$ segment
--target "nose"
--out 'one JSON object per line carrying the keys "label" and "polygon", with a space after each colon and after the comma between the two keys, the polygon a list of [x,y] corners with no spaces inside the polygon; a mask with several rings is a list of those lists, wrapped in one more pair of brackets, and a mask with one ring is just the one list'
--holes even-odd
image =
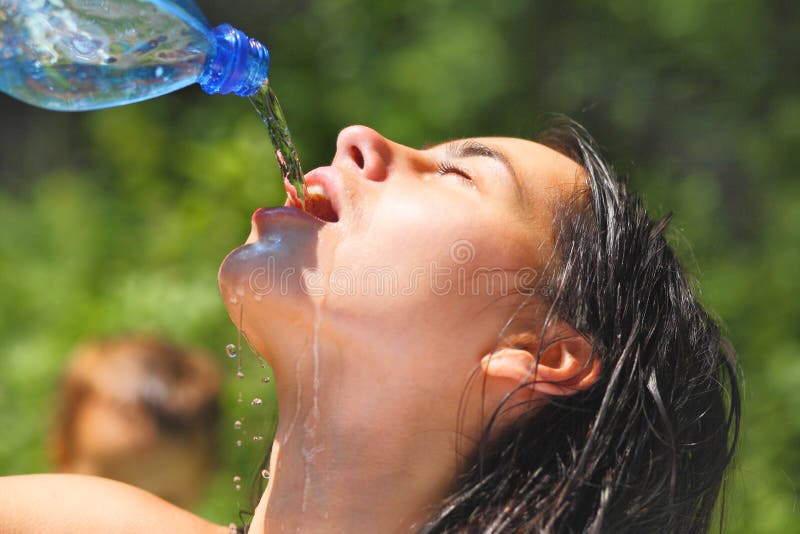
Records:
{"label": "nose", "polygon": [[333,164],[347,165],[354,169],[365,178],[372,181],[384,181],[388,175],[388,167],[392,157],[392,146],[391,142],[372,129],[365,126],[350,126],[341,131],[337,140],[337,149]]}

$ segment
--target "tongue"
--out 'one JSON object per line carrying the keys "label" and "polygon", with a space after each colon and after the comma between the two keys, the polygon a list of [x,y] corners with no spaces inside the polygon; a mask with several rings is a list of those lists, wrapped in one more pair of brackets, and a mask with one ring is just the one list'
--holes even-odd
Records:
{"label": "tongue", "polygon": [[305,196],[305,210],[318,218],[327,222],[338,222],[338,216],[334,210],[330,201],[328,198],[322,195],[311,194]]}

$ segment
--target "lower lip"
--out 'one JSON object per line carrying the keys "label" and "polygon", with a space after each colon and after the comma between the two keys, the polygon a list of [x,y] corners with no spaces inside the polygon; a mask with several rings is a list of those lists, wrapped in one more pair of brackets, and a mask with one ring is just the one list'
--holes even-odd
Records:
{"label": "lower lip", "polygon": [[251,232],[246,242],[249,243],[256,240],[261,236],[282,226],[287,226],[306,227],[310,226],[316,229],[321,228],[325,223],[313,216],[297,208],[282,206],[283,207],[263,208],[257,209],[253,214],[251,220]]}
{"label": "lower lip", "polygon": [[312,215],[295,207],[285,206],[267,208],[266,207],[258,208],[253,214],[251,220],[252,225],[256,228],[264,227],[268,224],[272,224],[281,221],[310,221],[320,225],[325,223]]}

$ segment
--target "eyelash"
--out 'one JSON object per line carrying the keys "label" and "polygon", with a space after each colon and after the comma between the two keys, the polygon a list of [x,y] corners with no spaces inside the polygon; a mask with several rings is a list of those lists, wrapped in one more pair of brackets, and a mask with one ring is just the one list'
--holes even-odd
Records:
{"label": "eyelash", "polygon": [[438,164],[436,173],[441,176],[449,174],[456,174],[471,185],[474,185],[471,177],[467,171],[460,167],[452,163],[447,161],[443,161]]}

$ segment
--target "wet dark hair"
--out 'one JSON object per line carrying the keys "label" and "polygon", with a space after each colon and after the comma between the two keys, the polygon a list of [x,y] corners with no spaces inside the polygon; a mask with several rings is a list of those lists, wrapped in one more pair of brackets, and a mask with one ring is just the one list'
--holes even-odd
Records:
{"label": "wet dark hair", "polygon": [[555,251],[540,281],[538,297],[547,307],[545,326],[562,320],[592,343],[592,358],[600,358],[602,374],[592,388],[551,402],[534,416],[525,418],[499,438],[489,438],[496,417],[509,407],[511,395],[498,407],[457,486],[420,532],[430,533],[457,532],[708,532],[720,492],[720,530],[724,513],[724,480],[738,437],[741,407],[733,348],[721,337],[718,326],[698,301],[677,258],[663,235],[671,217],[651,221],[639,196],[631,192],[600,155],[589,134],[576,123],[559,116],[537,139],[583,166],[589,186],[558,205],[554,229]]}

